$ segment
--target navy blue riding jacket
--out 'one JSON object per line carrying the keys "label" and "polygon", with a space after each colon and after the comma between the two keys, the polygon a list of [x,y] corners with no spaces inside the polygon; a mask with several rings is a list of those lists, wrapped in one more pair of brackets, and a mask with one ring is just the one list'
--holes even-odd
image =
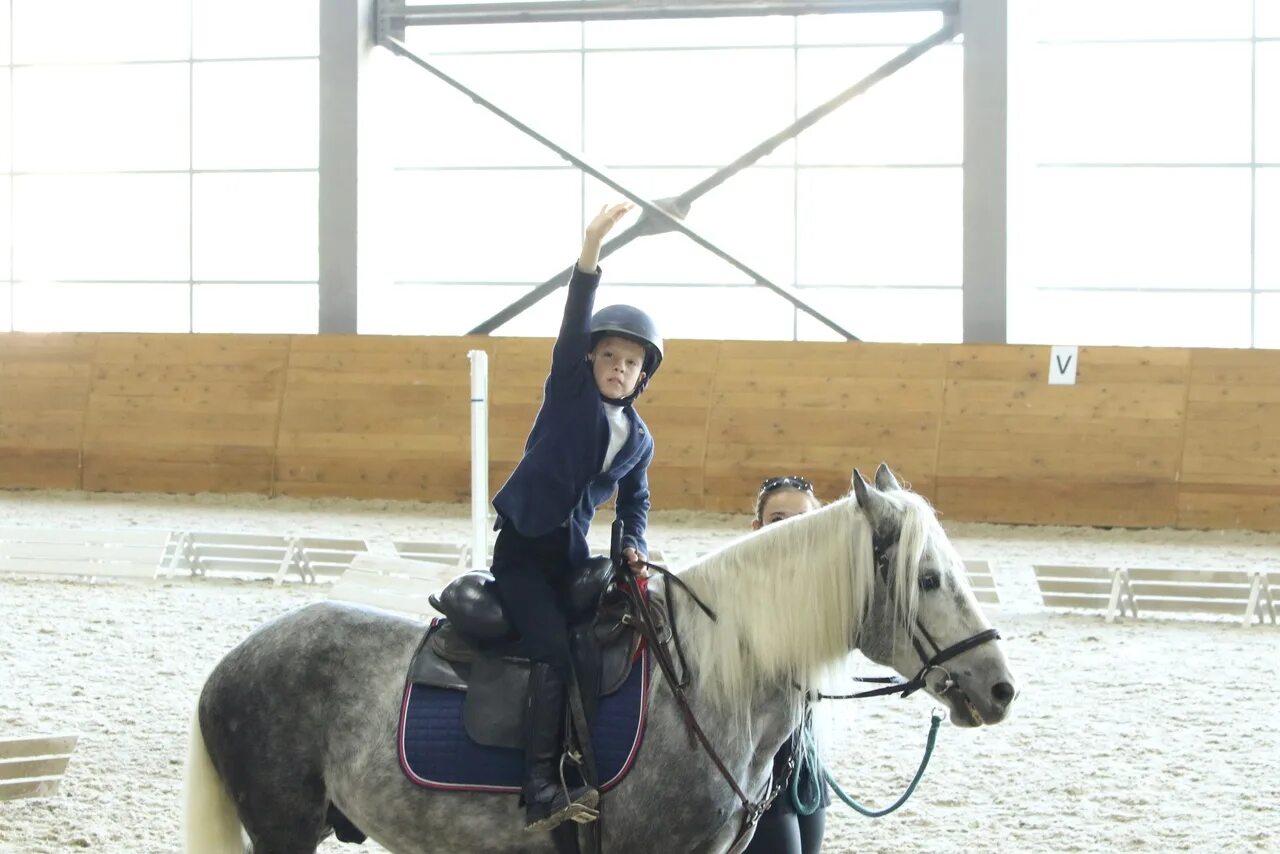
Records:
{"label": "navy blue riding jacket", "polygon": [[601,271],[586,274],[575,266],[569,285],[561,329],[554,347],[551,369],[544,387],[544,399],[527,440],[523,457],[493,500],[501,525],[510,524],[525,537],[538,538],[567,523],[570,535],[569,560],[578,567],[591,555],[585,538],[597,507],[607,501],[617,487],[616,514],[625,522],[625,545],[648,554],[645,532],[650,501],[647,473],[655,449],[651,434],[631,404],[624,407],[631,432],[607,471],[601,472],[611,433],[604,406],[588,357],[591,347],[590,321]]}

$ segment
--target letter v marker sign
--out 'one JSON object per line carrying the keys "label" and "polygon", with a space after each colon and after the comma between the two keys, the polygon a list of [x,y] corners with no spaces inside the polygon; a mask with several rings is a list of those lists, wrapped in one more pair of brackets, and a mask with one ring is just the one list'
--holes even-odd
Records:
{"label": "letter v marker sign", "polygon": [[1076,379],[1078,356],[1078,347],[1074,345],[1056,345],[1051,348],[1049,371],[1049,385],[1075,385]]}

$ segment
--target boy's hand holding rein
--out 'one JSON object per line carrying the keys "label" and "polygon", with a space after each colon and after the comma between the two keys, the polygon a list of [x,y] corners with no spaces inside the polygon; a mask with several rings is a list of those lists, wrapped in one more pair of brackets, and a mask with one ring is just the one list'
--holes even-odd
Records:
{"label": "boy's hand holding rein", "polygon": [[634,204],[629,201],[612,205],[604,205],[586,228],[583,245],[578,263],[579,270],[588,273],[593,273],[597,270],[601,245],[605,237],[622,218],[633,208]]}
{"label": "boy's hand holding rein", "polygon": [[643,565],[648,560],[647,555],[639,552],[636,548],[629,547],[623,550],[623,556],[634,575],[641,577],[648,577],[649,573],[647,568]]}

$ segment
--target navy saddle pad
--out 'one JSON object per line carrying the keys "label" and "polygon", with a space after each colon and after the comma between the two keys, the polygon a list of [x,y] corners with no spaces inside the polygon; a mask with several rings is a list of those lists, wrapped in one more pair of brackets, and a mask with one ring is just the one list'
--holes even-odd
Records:
{"label": "navy saddle pad", "polygon": [[[401,768],[411,781],[421,786],[442,790],[519,793],[524,767],[522,749],[478,743],[468,732],[464,714],[466,690],[419,683],[410,679],[405,684],[397,741]],[[590,732],[602,791],[619,783],[630,768],[641,745],[645,725],[650,674],[649,653],[642,647],[639,657],[617,690],[601,697]],[[510,697],[512,706],[524,706],[523,693]]]}

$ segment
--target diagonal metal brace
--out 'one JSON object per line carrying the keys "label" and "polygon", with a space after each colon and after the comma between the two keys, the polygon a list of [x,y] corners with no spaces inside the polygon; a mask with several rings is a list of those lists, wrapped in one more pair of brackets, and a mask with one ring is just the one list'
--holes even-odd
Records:
{"label": "diagonal metal brace", "polygon": [[[792,288],[775,283],[756,270],[750,267],[689,227],[671,213],[621,183],[603,171],[494,105],[431,63],[414,53],[397,39],[390,38],[386,41],[393,50],[446,82],[557,154],[637,205],[656,223],[644,223],[644,216],[637,224],[631,239],[643,233],[657,233],[651,229],[661,225],[663,231],[678,231],[714,255],[742,272],[756,284],[768,288],[829,327],[848,340],[858,340],[856,336],[803,300]],[[486,334],[478,328],[470,334]]]}
{"label": "diagonal metal brace", "polygon": [[[652,202],[626,187],[604,172],[517,119],[409,49],[401,40],[381,31],[380,42],[394,52],[407,58],[588,174],[615,190],[642,208],[642,215],[635,224],[608,241],[601,248],[601,259],[641,236],[677,231],[747,275],[758,285],[768,288],[849,340],[859,340],[856,336],[808,304],[792,288],[775,283],[729,254],[681,222],[696,199],[755,162],[878,82],[913,61],[933,47],[951,40],[956,35],[955,18],[948,17],[946,24],[936,33],[899,54],[858,82],[812,110],[677,197]],[[489,334],[561,286],[569,277],[573,267],[569,266],[472,330],[469,334]]]}

